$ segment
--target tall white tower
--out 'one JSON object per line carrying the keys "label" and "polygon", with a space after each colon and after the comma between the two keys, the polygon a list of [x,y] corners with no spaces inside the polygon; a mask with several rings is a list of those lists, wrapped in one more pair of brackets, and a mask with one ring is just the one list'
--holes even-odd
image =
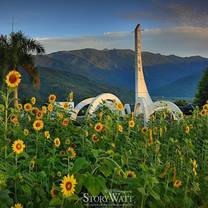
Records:
{"label": "tall white tower", "polygon": [[151,98],[148,92],[146,84],[144,77],[142,62],[142,57],[141,50],[142,52],[141,45],[141,28],[140,24],[138,24],[135,29],[135,102],[137,102],[139,97],[141,98],[141,97],[145,99],[148,106],[149,105],[153,103]]}

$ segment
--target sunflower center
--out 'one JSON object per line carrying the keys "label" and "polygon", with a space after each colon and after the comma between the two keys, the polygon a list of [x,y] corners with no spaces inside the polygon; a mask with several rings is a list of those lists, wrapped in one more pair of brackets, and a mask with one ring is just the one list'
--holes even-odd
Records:
{"label": "sunflower center", "polygon": [[37,122],[36,125],[36,127],[40,127],[41,126],[39,122]]}
{"label": "sunflower center", "polygon": [[15,83],[17,80],[17,78],[15,74],[11,74],[9,78],[9,82],[11,83]]}
{"label": "sunflower center", "polygon": [[68,181],[65,186],[68,191],[70,191],[72,187],[72,183]]}
{"label": "sunflower center", "polygon": [[16,146],[16,149],[19,150],[21,149],[22,145],[18,143]]}

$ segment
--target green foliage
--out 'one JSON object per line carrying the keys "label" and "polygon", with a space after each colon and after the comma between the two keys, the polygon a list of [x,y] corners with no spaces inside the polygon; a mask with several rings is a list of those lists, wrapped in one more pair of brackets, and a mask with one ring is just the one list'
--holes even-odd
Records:
{"label": "green foliage", "polygon": [[202,77],[198,85],[197,93],[196,93],[195,97],[195,101],[194,101],[196,105],[200,106],[200,107],[204,105],[208,100],[208,67],[204,72]]}
{"label": "green foliage", "polygon": [[[112,201],[111,197],[128,196],[132,197],[131,206],[146,208],[158,207],[206,207],[208,202],[207,195],[208,144],[207,133],[208,119],[207,106],[204,106],[204,115],[197,110],[190,116],[178,121],[169,121],[167,112],[160,112],[152,117],[147,126],[143,126],[142,120],[128,115],[122,116],[120,111],[111,111],[103,104],[93,117],[88,117],[79,125],[70,120],[67,125],[63,125],[63,119],[69,119],[71,111],[55,106],[52,102],[53,111],[44,113],[42,119],[44,127],[38,131],[34,129],[33,123],[38,117],[32,110],[14,109],[11,105],[11,96],[13,91],[9,89],[6,93],[2,92],[2,103],[0,109],[0,194],[1,207],[10,207],[19,202],[26,207],[32,208],[43,207],[60,208],[75,207],[84,207],[91,206],[93,201],[83,201],[84,193],[93,200],[106,196],[107,202],[99,202],[98,206],[105,205],[109,207],[118,206],[127,206],[124,201]],[[77,180],[71,195],[66,198],[60,185],[66,175],[73,176]],[[26,146],[22,153],[16,154],[12,146],[17,139],[21,139]],[[103,126],[102,130],[98,130],[94,127],[100,122]],[[55,145],[54,138],[60,138],[60,145]],[[130,120],[135,122],[135,126],[129,126]],[[50,132],[50,138],[46,137],[45,131]],[[118,124],[123,127],[122,131],[118,131]],[[42,112],[42,107],[38,107],[38,112]],[[92,139],[96,134],[98,141]],[[12,119],[15,114],[17,120]],[[38,106],[33,105],[33,109]],[[28,135],[25,129],[29,131]],[[73,149],[74,153],[69,151]]]}

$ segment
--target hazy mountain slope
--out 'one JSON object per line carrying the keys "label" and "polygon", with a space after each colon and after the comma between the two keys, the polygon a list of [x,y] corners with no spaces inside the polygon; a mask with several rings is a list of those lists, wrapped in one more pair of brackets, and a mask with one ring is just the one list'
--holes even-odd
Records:
{"label": "hazy mountain slope", "polygon": [[29,79],[28,75],[23,72],[23,79],[20,88],[20,95],[22,95],[22,98],[36,96],[41,102],[45,102],[45,101],[50,93],[55,93],[60,101],[64,101],[70,91],[73,91],[75,95],[75,101],[77,102],[85,98],[93,97],[105,92],[109,92],[113,93],[121,98],[125,102],[134,100],[133,93],[126,90],[122,90],[118,88],[114,87],[113,88],[106,85],[95,82],[83,76],[79,76],[79,75],[64,71],[60,71],[55,69],[45,68],[40,68],[39,71],[40,72],[41,84],[40,90],[34,90],[31,85]]}
{"label": "hazy mountain slope", "polygon": [[167,98],[172,97],[178,97],[179,91],[180,93],[180,97],[188,98],[193,97],[194,97],[197,87],[197,84],[200,79],[200,74],[196,73],[198,74],[195,74],[181,78],[162,87],[152,92],[153,95],[159,96],[163,96]]}
{"label": "hazy mountain slope", "polygon": [[[111,89],[111,86],[118,87],[122,89],[134,90],[134,83],[135,79],[134,68],[134,51],[130,50],[126,50],[117,49],[109,50],[83,49],[82,50],[62,51],[42,56],[36,56],[36,62],[37,66],[42,67],[55,68],[56,71],[69,72],[86,77],[94,82],[103,83]],[[183,86],[183,78],[189,76],[193,79],[195,74],[201,75],[202,71],[208,66],[208,59],[199,56],[187,57],[180,57],[172,55],[168,56],[147,52],[143,52],[143,61],[145,78],[150,92],[157,96],[166,94],[165,89],[169,84],[176,82],[183,88],[188,86]],[[169,87],[169,93],[181,98],[184,94],[180,90],[172,93]],[[194,79],[188,83],[194,82],[194,86],[196,86],[198,79]],[[187,94],[193,95],[193,91]]]}

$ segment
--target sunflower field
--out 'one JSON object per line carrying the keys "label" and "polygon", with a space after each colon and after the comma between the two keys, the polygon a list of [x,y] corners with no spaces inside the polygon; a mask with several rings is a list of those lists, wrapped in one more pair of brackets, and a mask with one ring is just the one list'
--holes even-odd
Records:
{"label": "sunflower field", "polygon": [[0,197],[0,208],[10,207],[17,208],[44,208],[101,207],[148,207],[153,208],[160,207],[169,208],[186,207],[208,207],[208,104],[204,105],[202,110],[197,109],[193,114],[178,121],[171,121],[167,118],[169,113],[164,111],[152,116],[147,126],[143,126],[142,119],[129,115],[122,116],[120,111],[124,106],[120,103],[115,103],[117,111],[112,111],[102,105],[93,117],[86,117],[83,123],[77,123],[70,120],[70,112],[66,103],[63,108],[55,106],[56,95],[49,95],[48,102],[41,106],[36,103],[36,98],[32,97],[29,103],[14,105],[13,93],[20,83],[21,75],[16,71],[11,71],[7,76],[5,81],[6,89],[1,92],[0,117]]}

